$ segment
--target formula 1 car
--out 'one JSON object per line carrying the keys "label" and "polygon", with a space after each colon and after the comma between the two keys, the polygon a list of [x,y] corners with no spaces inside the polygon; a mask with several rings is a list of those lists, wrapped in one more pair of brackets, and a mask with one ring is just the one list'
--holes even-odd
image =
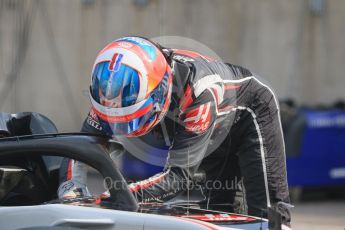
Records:
{"label": "formula 1 car", "polygon": [[[273,209],[269,209],[269,220],[263,218],[216,211],[210,210],[201,206],[197,200],[182,196],[163,203],[152,203],[138,204],[136,200],[128,188],[125,180],[112,159],[114,155],[120,154],[123,150],[122,145],[104,136],[82,133],[68,133],[34,134],[8,137],[9,132],[3,130],[3,136],[8,136],[0,139],[0,207],[0,229],[119,229],[228,229],[291,229],[282,224],[278,213]],[[62,157],[73,159],[83,162],[97,170],[104,177],[117,182],[117,186],[109,187],[110,198],[102,200],[90,197],[62,200],[57,199],[58,173]],[[52,132],[54,128],[47,118],[38,115],[22,114],[13,118],[18,119],[22,116],[29,116],[31,129],[36,131],[39,126],[35,126],[37,119],[50,125]]]}

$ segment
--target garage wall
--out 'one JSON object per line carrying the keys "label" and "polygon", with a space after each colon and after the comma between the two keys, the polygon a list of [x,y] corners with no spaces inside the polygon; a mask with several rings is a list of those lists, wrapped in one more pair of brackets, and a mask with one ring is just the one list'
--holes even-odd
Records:
{"label": "garage wall", "polygon": [[166,35],[182,36],[197,40],[213,50],[226,61],[246,66],[266,79],[275,90],[280,98],[294,97],[299,103],[309,104],[330,103],[338,99],[345,99],[344,89],[345,79],[343,72],[345,60],[345,47],[344,43],[345,31],[343,16],[345,12],[345,2],[341,0],[259,0],[255,1],[247,0],[109,0],[26,0],[0,0],[0,110],[9,112],[22,111],[36,111],[45,114],[55,122],[61,131],[75,131],[79,129],[89,107],[87,93],[92,65],[97,52],[107,43],[118,37],[126,35],[140,35],[148,37],[154,37]]}

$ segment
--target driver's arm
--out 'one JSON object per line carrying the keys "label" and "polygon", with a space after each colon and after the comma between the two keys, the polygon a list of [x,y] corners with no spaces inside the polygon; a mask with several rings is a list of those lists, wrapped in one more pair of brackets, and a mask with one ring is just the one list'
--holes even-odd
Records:
{"label": "driver's arm", "polygon": [[214,100],[212,95],[207,89],[197,98],[189,102],[186,109],[181,108],[180,113],[175,131],[172,145],[169,151],[169,154],[164,172],[155,175],[155,176],[139,182],[130,184],[129,187],[139,201],[144,202],[161,201],[165,201],[175,196],[182,191],[186,190],[194,174],[205,155],[213,130],[216,117],[216,110]]}
{"label": "driver's arm", "polygon": [[[60,185],[58,189],[58,196],[60,199],[65,198],[73,198],[87,196],[91,196],[87,188],[87,165],[79,161],[77,161],[68,158],[64,158],[61,164],[59,175],[59,181]],[[98,134],[102,134],[102,129],[100,125],[97,117],[91,109],[81,128],[81,132],[84,132]]]}

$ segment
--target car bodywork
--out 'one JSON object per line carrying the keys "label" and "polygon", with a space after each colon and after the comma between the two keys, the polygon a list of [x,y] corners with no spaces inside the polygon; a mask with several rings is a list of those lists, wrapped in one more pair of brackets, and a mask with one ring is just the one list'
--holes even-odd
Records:
{"label": "car bodywork", "polygon": [[[196,202],[182,199],[164,203],[138,204],[133,196],[129,191],[125,180],[110,157],[111,154],[119,154],[123,150],[122,145],[105,136],[77,133],[72,134],[50,134],[19,136],[0,139],[0,197],[0,205],[6,205],[0,209],[0,223],[1,229],[17,229],[31,227],[67,227],[107,229],[244,229],[290,229],[280,224],[279,220],[272,219],[270,223],[267,219],[201,209]],[[112,187],[109,191],[111,196],[97,205],[91,197],[86,203],[85,200],[68,202],[71,205],[59,204],[64,202],[56,200],[56,183],[49,183],[50,180],[57,180],[50,175],[54,175],[40,157],[65,157],[84,162],[99,171],[104,178],[108,177],[115,181],[120,182],[123,186]],[[36,164],[35,171],[23,165],[16,165],[19,159],[24,159],[32,164]],[[22,178],[30,187],[17,191],[16,186],[22,186]]]}

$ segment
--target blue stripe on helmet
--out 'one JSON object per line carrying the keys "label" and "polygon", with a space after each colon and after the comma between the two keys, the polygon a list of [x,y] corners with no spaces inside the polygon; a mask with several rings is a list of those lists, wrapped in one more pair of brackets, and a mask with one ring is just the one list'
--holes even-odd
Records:
{"label": "blue stripe on helmet", "polygon": [[121,61],[123,57],[123,54],[119,54],[116,56],[115,65],[113,71],[116,72],[118,71],[121,65]]}

